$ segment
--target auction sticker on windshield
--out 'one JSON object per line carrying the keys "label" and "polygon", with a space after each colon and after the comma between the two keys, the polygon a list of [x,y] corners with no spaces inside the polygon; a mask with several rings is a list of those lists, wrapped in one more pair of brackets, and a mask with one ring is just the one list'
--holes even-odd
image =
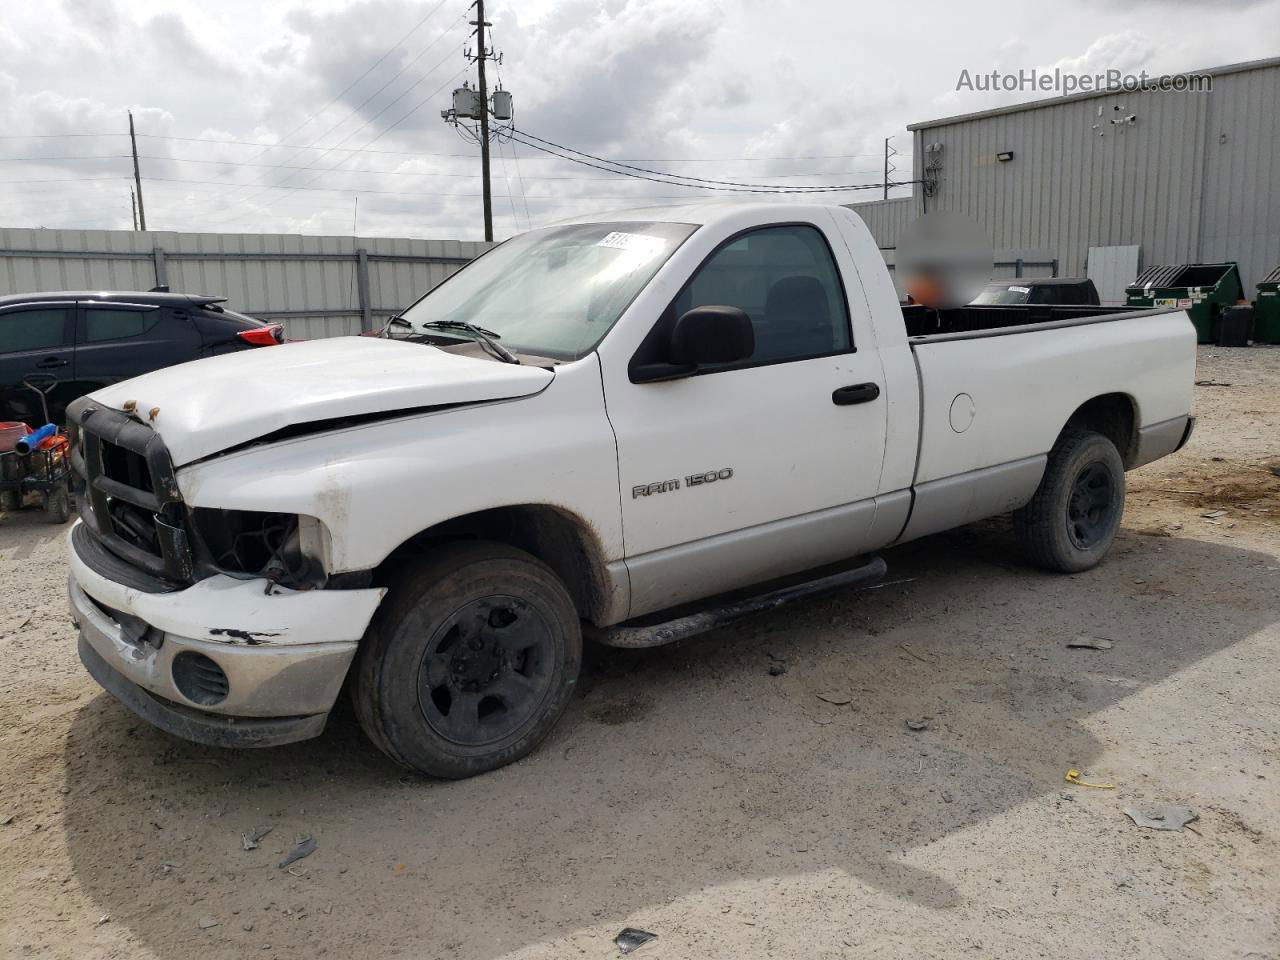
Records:
{"label": "auction sticker on windshield", "polygon": [[641,252],[648,256],[654,255],[663,249],[665,241],[657,237],[646,235],[615,231],[608,234],[598,242],[597,246],[630,251]]}

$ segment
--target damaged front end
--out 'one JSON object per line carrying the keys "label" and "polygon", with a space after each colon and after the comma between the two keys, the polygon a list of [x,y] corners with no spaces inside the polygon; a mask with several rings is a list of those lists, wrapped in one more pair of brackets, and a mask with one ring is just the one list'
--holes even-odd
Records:
{"label": "damaged front end", "polygon": [[71,529],[69,591],[73,618],[80,628],[80,656],[98,683],[141,716],[177,735],[211,744],[247,746],[282,743],[318,735],[340,689],[356,648],[384,593],[359,576],[327,577],[331,548],[325,526],[316,518],[287,513],[193,507],[184,501],[167,447],[150,425],[84,397],[68,408],[80,521]]}
{"label": "damaged front end", "polygon": [[193,538],[201,564],[213,573],[267,580],[269,584],[295,590],[308,590],[325,588],[328,578],[326,574],[327,538],[323,525],[314,518],[292,514],[197,507],[190,510]]}

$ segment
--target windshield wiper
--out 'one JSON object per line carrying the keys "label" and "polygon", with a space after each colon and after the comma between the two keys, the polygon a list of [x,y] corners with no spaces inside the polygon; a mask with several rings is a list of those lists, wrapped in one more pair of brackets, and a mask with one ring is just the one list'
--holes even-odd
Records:
{"label": "windshield wiper", "polygon": [[479,342],[495,356],[507,363],[520,364],[518,358],[509,350],[497,342],[499,334],[463,321],[451,320],[437,320],[420,323],[418,327],[445,330],[454,330],[470,334],[475,340]]}

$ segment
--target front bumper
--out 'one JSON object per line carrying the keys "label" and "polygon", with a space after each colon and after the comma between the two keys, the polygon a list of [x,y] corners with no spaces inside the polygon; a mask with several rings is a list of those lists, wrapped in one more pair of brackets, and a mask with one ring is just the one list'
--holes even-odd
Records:
{"label": "front bumper", "polygon": [[[230,746],[266,746],[318,736],[340,690],[360,639],[384,591],[378,590],[265,591],[265,582],[212,577],[175,592],[149,594],[107,578],[86,563],[69,537],[71,573],[68,590],[72,617],[80,629],[80,659],[103,687],[145,719],[174,734],[201,742]],[[225,695],[215,702],[198,702],[187,697],[174,671],[175,660],[186,653],[212,661],[225,677]]]}

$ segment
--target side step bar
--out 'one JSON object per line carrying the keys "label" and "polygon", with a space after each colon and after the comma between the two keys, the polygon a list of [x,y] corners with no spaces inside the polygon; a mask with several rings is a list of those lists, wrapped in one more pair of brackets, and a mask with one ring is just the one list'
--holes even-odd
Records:
{"label": "side step bar", "polygon": [[886,562],[877,555],[859,567],[785,587],[648,626],[630,626],[623,624],[591,631],[588,637],[606,645],[627,648],[645,648],[663,645],[721,627],[753,614],[773,609],[797,600],[852,587],[866,588],[883,578],[887,570]]}

